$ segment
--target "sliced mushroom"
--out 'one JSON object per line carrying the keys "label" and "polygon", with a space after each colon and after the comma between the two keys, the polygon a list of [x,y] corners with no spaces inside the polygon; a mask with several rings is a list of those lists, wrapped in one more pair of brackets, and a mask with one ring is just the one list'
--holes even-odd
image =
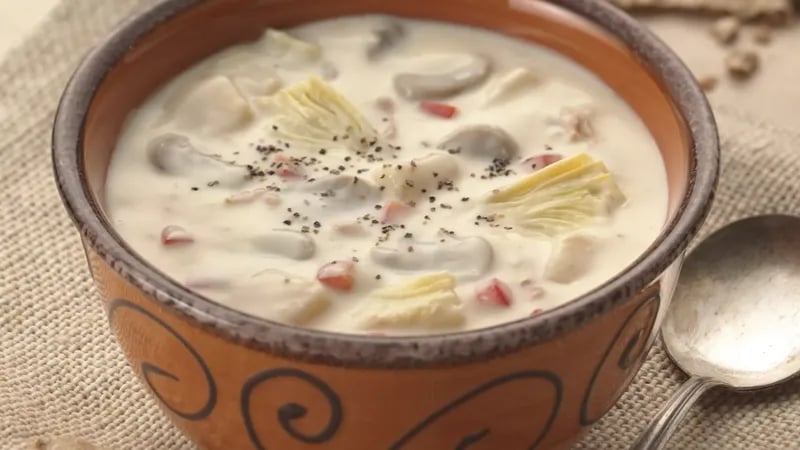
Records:
{"label": "sliced mushroom", "polygon": [[314,240],[307,235],[299,232],[288,230],[273,230],[271,233],[259,236],[253,239],[253,243],[258,250],[268,253],[296,260],[307,260],[313,257],[316,250],[316,246]]}
{"label": "sliced mushroom", "polygon": [[257,275],[238,285],[233,289],[226,302],[230,306],[250,314],[286,323],[301,325],[306,324],[327,310],[331,303],[324,291],[314,281],[302,278],[276,270],[268,270]]}
{"label": "sliced mushroom", "polygon": [[443,242],[410,242],[400,248],[394,248],[376,247],[371,250],[371,256],[375,263],[394,270],[414,272],[423,272],[440,271],[449,272],[458,279],[467,280],[477,279],[486,274],[491,268],[494,257],[494,252],[492,246],[486,239],[479,237],[471,237],[463,239],[454,239]]}
{"label": "sliced mushroom", "polygon": [[425,74],[405,73],[396,75],[394,79],[395,90],[403,97],[410,100],[418,100],[425,99],[432,100],[450,97],[482,83],[489,76],[491,69],[491,63],[487,58],[476,55],[470,55],[470,61],[464,65],[452,71],[439,74]]}
{"label": "sliced mushroom", "polygon": [[580,234],[573,234],[554,243],[554,247],[545,269],[545,277],[552,281],[563,284],[568,284],[577,280],[588,272],[592,266],[597,244],[596,239],[590,235]]}
{"label": "sliced mushroom", "polygon": [[178,134],[168,133],[152,139],[147,147],[147,154],[149,162],[160,172],[174,176],[203,175],[211,181],[218,181],[220,186],[231,188],[241,187],[247,180],[247,173],[243,168],[228,164],[198,151],[187,136]]}
{"label": "sliced mushroom", "polygon": [[367,56],[369,60],[374,60],[380,57],[389,50],[397,45],[400,40],[405,36],[405,29],[399,22],[393,21],[387,21],[378,28],[373,31],[373,38],[367,49]]}
{"label": "sliced mushroom", "polygon": [[463,128],[446,137],[438,147],[451,153],[462,153],[471,156],[493,160],[509,161],[517,155],[518,145],[512,136],[501,128],[487,125],[471,125]]}
{"label": "sliced mushroom", "polygon": [[306,184],[303,188],[304,191],[317,195],[322,199],[324,203],[335,205],[338,207],[347,209],[362,206],[366,203],[374,203],[379,201],[381,197],[381,191],[377,186],[359,177],[353,176],[340,175],[325,177],[311,183]]}
{"label": "sliced mushroom", "polygon": [[373,178],[377,184],[387,187],[395,196],[405,201],[410,201],[437,190],[452,186],[459,176],[459,165],[454,156],[441,152],[435,152],[419,158],[396,164],[386,164],[378,169],[373,174]]}
{"label": "sliced mushroom", "polygon": [[595,132],[592,119],[594,111],[589,106],[582,106],[584,107],[566,108],[561,112],[561,119],[563,126],[566,131],[571,142],[582,142],[594,138]]}
{"label": "sliced mushroom", "polygon": [[320,74],[325,81],[331,81],[335,80],[339,77],[340,73],[338,67],[329,61],[324,61],[320,66]]}

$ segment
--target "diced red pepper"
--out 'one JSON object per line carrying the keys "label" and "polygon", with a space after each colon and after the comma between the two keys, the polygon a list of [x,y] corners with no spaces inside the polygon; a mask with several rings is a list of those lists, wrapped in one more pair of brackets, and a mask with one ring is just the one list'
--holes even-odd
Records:
{"label": "diced red pepper", "polygon": [[437,102],[427,101],[422,101],[420,104],[421,109],[435,116],[447,119],[451,119],[457,114],[458,110],[456,107],[451,105]]}
{"label": "diced red pepper", "polygon": [[404,204],[396,201],[390,201],[384,208],[384,213],[382,223],[387,224],[394,224],[400,222],[405,216],[409,207]]}
{"label": "diced red pepper", "polygon": [[355,264],[349,261],[336,261],[325,265],[318,270],[317,277],[318,281],[327,287],[334,290],[344,292],[350,292],[354,286]]}
{"label": "diced red pepper", "polygon": [[510,288],[503,282],[496,278],[492,278],[486,286],[478,290],[476,298],[479,302],[494,306],[510,307],[512,302],[512,296]]}
{"label": "diced red pepper", "polygon": [[534,171],[540,170],[559,161],[563,159],[563,155],[552,153],[547,153],[538,155],[525,159],[522,163],[525,167],[533,170]]}
{"label": "diced red pepper", "polygon": [[302,177],[302,175],[296,171],[291,168],[285,167],[283,167],[278,170],[278,175],[283,178],[298,178]]}
{"label": "diced red pepper", "polygon": [[301,169],[292,158],[280,154],[275,157],[275,161],[280,164],[279,165],[277,172],[278,175],[283,178],[300,178],[304,176]]}
{"label": "diced red pepper", "polygon": [[169,225],[164,228],[161,233],[161,241],[162,245],[167,246],[182,245],[189,244],[194,242],[194,238],[185,228],[175,225]]}

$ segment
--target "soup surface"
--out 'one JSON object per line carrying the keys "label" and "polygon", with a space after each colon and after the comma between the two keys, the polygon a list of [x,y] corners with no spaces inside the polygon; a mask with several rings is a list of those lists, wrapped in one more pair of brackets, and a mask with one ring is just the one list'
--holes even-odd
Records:
{"label": "soup surface", "polygon": [[392,335],[446,332],[490,326],[539,314],[588,292],[622,271],[654,241],[665,222],[667,206],[666,176],[656,144],[636,114],[605,85],[581,67],[547,49],[484,30],[447,24],[365,15],[317,22],[286,31],[267,30],[260,41],[230,48],[203,61],[166,85],[130,116],[113,157],[107,185],[107,209],[117,230],[134,250],[177,281],[225,305],[271,320],[324,330]]}

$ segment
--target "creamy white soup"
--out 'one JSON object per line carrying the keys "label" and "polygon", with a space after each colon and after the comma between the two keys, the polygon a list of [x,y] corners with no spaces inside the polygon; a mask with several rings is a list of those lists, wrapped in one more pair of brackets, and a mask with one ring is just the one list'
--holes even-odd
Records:
{"label": "creamy white soup", "polygon": [[447,332],[485,327],[540,314],[590,291],[623,270],[653,242],[664,225],[667,207],[666,175],[657,145],[640,119],[615,93],[583,68],[545,48],[488,31],[449,24],[376,16],[360,16],[317,22],[287,30],[267,30],[262,39],[215,54],[171,81],[130,116],[113,157],[107,184],[107,208],[116,229],[135,251],[175,280],[224,305],[270,320],[336,332],[393,335]]}

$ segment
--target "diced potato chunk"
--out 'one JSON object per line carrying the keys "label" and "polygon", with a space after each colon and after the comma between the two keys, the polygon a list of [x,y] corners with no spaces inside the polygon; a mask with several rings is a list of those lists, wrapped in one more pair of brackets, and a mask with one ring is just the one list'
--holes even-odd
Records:
{"label": "diced potato chunk", "polygon": [[456,282],[453,276],[447,273],[438,273],[417,278],[405,283],[391,286],[374,291],[364,305],[356,313],[356,319],[363,328],[415,328],[428,329],[457,327],[463,325],[465,319],[462,309],[462,303],[455,291]]}
{"label": "diced potato chunk", "polygon": [[320,59],[323,51],[319,45],[298,39],[284,32],[272,29],[268,29],[265,33],[263,41],[268,56],[279,60],[285,64],[293,66],[314,62]]}
{"label": "diced potato chunk", "polygon": [[376,184],[384,186],[399,199],[406,201],[413,200],[453,184],[459,178],[459,165],[453,156],[443,152],[436,152],[413,160],[395,164],[386,164],[372,173]]}
{"label": "diced potato chunk", "polygon": [[552,281],[563,284],[568,284],[576,281],[588,272],[592,266],[597,245],[596,239],[592,236],[585,234],[573,234],[555,243],[549,260],[545,269],[545,277]]}
{"label": "diced potato chunk", "polygon": [[178,101],[177,107],[171,112],[171,117],[178,127],[189,130],[194,130],[210,134],[218,134],[231,132],[244,126],[252,120],[253,116],[252,111],[248,103],[242,96],[229,78],[222,76],[215,76],[201,82]]}
{"label": "diced potato chunk", "polygon": [[331,301],[320,286],[315,282],[276,270],[271,270],[258,275],[239,285],[232,292],[226,305],[254,315],[281,322],[299,325],[303,325],[313,320],[329,308]]}
{"label": "diced potato chunk", "polygon": [[540,78],[529,69],[521,68],[517,68],[506,74],[486,88],[485,105],[491,105],[501,103],[505,101],[510,100],[522,94],[525,90],[537,86],[540,82]]}

